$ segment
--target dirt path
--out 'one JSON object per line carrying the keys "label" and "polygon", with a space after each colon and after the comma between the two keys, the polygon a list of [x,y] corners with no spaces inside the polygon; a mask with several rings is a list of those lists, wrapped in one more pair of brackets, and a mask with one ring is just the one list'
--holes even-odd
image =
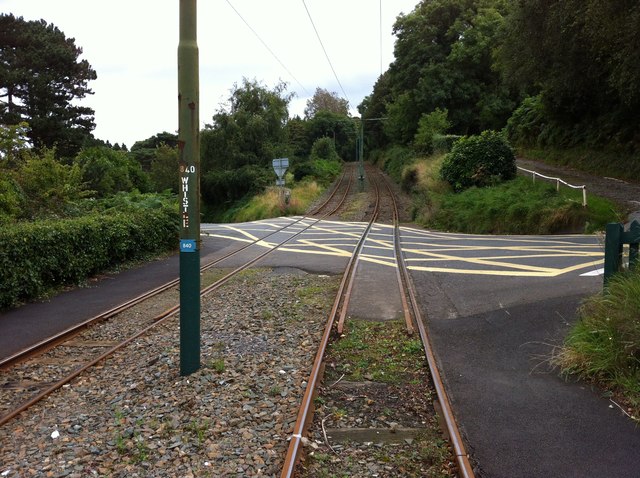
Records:
{"label": "dirt path", "polygon": [[628,221],[635,219],[640,221],[640,183],[633,183],[621,180],[615,178],[595,176],[584,172],[569,168],[552,165],[539,161],[519,158],[517,161],[518,166],[526,169],[535,171],[548,176],[554,177],[558,177],[571,184],[578,185],[586,185],[588,192],[610,199],[621,205],[628,214]]}

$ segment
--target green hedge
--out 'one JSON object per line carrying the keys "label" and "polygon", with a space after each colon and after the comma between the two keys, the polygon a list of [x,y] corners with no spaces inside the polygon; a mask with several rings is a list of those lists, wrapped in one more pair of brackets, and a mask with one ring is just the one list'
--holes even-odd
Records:
{"label": "green hedge", "polygon": [[147,210],[136,214],[105,214],[86,216],[79,218],[4,225],[0,231],[0,309],[11,307],[21,302],[39,297],[51,290],[63,285],[79,283],[94,274],[127,261],[139,259],[176,248],[178,236],[178,218],[176,213],[159,210]]}

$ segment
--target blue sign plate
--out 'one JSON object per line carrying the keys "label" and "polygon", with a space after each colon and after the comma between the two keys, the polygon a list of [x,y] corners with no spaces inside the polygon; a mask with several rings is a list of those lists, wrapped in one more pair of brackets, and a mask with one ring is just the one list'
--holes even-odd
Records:
{"label": "blue sign plate", "polygon": [[184,239],[180,240],[180,252],[196,252],[197,248],[196,241],[194,240],[187,240]]}

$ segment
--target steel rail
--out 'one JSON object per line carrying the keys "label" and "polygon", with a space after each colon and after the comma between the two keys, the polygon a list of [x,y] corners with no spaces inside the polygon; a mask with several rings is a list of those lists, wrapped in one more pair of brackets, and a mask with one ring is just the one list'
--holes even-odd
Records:
{"label": "steel rail", "polygon": [[348,307],[350,296],[350,290],[345,291],[347,283],[351,284],[352,279],[355,275],[355,267],[362,248],[379,212],[379,194],[377,194],[373,215],[353,251],[346,267],[324,330],[307,383],[292,434],[289,441],[289,445],[283,466],[281,478],[292,478],[299,456],[303,433],[311,416],[313,398],[320,376],[321,367],[325,352],[339,311],[345,311]]}
{"label": "steel rail", "polygon": [[[87,328],[100,322],[107,320],[116,315],[140,303],[172,288],[179,284],[179,278],[176,278],[120,304],[110,309],[65,329],[53,335],[0,360],[0,370],[4,370],[12,366],[49,350],[60,343],[73,337]],[[301,218],[281,228],[251,242],[238,249],[233,251],[202,266],[199,271],[203,272],[213,267],[217,264],[278,233],[306,219],[302,216]]]}
{"label": "steel rail", "polygon": [[393,225],[394,229],[393,240],[393,244],[396,266],[396,276],[398,283],[405,321],[408,333],[412,335],[415,331],[410,309],[407,298],[406,290],[405,277],[401,270],[402,269],[406,270],[406,266],[403,259],[399,235],[397,232],[399,231],[399,215],[397,201],[395,196],[387,180],[382,176],[385,185],[392,201],[393,211]]}
{"label": "steel rail", "polygon": [[[456,462],[460,476],[464,478],[474,478],[475,474],[472,467],[460,432],[452,410],[448,396],[441,377],[433,351],[416,296],[415,288],[412,281],[402,252],[400,230],[398,218],[397,204],[394,197],[394,242],[397,248],[398,265],[405,285],[404,291],[408,294],[416,324],[418,328],[431,375],[446,426],[448,435],[455,454]],[[386,184],[390,191],[390,186]]]}
{"label": "steel rail", "polygon": [[[343,305],[338,322],[337,329],[338,333],[342,334],[344,326],[344,322],[348,311],[348,303],[349,303],[358,268],[360,261],[360,252],[362,248],[361,246],[357,251],[355,263],[352,272],[351,271],[345,299],[345,305]],[[365,233],[368,236],[370,229],[377,219],[379,215],[380,197],[380,193],[377,181],[375,180],[371,182],[373,183],[375,191],[375,197],[374,210],[368,227]],[[366,241],[366,237],[362,243],[362,247]]]}
{"label": "steel rail", "polygon": [[[179,277],[168,282],[99,314],[63,330],[49,337],[19,351],[10,356],[0,359],[0,370],[4,370],[23,361],[43,353],[78,334],[87,328],[102,321],[106,320],[126,310],[175,286],[179,283]],[[233,256],[285,229],[294,225],[306,218],[302,217],[296,221],[251,242],[201,267],[201,272],[208,270],[217,264]],[[346,199],[351,185],[353,175],[350,175],[347,190],[336,208],[323,218],[336,212],[342,205]],[[314,215],[323,208],[334,198],[340,187],[336,186],[325,202],[314,211]],[[340,179],[340,184],[347,173],[346,169]]]}
{"label": "steel rail", "polygon": [[[334,189],[326,201],[309,213],[310,216],[318,215],[319,212],[324,209],[335,196],[339,189],[342,184],[347,172],[346,168],[345,168],[339,182]],[[353,181],[354,171],[352,170],[348,177],[348,182],[344,193],[341,199],[336,207],[328,213],[322,217],[327,217],[336,213],[342,206],[346,200],[351,189],[352,183]]]}
{"label": "steel rail", "polygon": [[[178,305],[166,310],[152,319],[152,323],[133,335],[91,360],[21,404],[13,410],[0,417],[0,427],[6,423],[73,379],[82,373],[127,345],[132,341],[148,332],[148,331],[176,313],[181,309]],[[328,216],[332,212],[318,219],[309,218],[314,221],[280,243],[239,267],[225,276],[202,290],[200,294],[202,296],[217,289],[227,282],[235,275],[249,267],[305,231],[309,229]],[[207,269],[251,246],[304,220],[307,217],[303,217],[298,220],[253,242],[206,265]],[[177,284],[180,280],[175,280],[153,290],[155,295],[161,292],[157,290],[170,284],[166,289]],[[117,307],[110,310],[111,315],[115,315],[115,310],[124,311],[127,307]],[[137,298],[128,303],[133,303]]]}
{"label": "steel rail", "polygon": [[[168,318],[172,316],[180,310],[180,306],[178,305],[166,310],[152,319],[152,323],[139,332],[117,344],[102,354],[79,367],[69,374],[51,385],[0,418],[0,427],[4,424],[53,392],[75,378],[80,374],[127,345],[133,340],[139,337]],[[231,279],[231,278],[263,258],[313,226],[323,219],[314,219],[312,224],[309,224],[274,247],[269,249],[258,256],[235,269],[217,281],[202,290],[199,295],[203,296],[219,288]],[[285,228],[278,232],[282,232]]]}

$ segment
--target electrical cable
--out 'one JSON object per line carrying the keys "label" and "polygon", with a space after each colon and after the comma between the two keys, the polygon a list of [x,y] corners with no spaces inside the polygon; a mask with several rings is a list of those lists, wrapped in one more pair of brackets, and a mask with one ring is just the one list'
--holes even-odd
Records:
{"label": "electrical cable", "polygon": [[327,60],[336,80],[346,100],[351,103],[348,96],[345,91],[338,77],[322,41],[318,31],[313,20],[309,10],[304,0],[301,0],[304,6],[310,21],[313,27],[319,42],[321,46]]}
{"label": "electrical cable", "polygon": [[239,12],[232,4],[230,0],[225,0],[229,5],[245,24],[271,54],[285,70],[298,84],[307,96],[310,96],[307,90],[297,78],[291,72],[266,43],[251,26]]}

